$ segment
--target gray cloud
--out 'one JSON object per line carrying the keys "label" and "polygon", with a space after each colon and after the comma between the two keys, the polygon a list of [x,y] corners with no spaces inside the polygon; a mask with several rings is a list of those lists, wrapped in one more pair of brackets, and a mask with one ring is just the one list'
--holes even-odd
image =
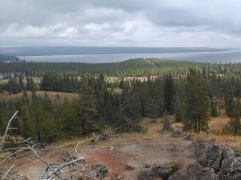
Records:
{"label": "gray cloud", "polygon": [[229,2],[225,0],[214,0],[210,1],[206,0],[164,0],[160,1],[152,0],[131,0],[112,1],[108,0],[67,0],[1,0],[0,5],[0,46],[52,45],[109,46],[226,46],[237,47],[241,42],[240,36],[241,32],[240,24],[241,18],[241,3],[237,0],[233,0]]}

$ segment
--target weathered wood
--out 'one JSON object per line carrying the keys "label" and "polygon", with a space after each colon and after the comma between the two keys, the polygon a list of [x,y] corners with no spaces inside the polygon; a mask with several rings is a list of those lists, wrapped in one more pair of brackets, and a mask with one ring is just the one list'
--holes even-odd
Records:
{"label": "weathered wood", "polygon": [[1,144],[0,145],[0,151],[1,153],[4,147],[5,142],[7,135],[9,129],[12,129],[9,127],[12,121],[16,115],[17,115],[18,111],[16,111],[9,121],[4,134],[2,140]]}

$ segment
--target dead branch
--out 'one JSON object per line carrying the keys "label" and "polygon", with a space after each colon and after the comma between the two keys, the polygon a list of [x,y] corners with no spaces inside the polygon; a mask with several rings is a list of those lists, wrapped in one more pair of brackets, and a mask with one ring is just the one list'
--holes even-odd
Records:
{"label": "dead branch", "polygon": [[40,160],[46,164],[48,168],[51,168],[50,164],[40,156],[34,148],[34,147],[35,146],[31,147],[28,145],[27,144],[27,148],[33,152]]}
{"label": "dead branch", "polygon": [[85,141],[82,141],[78,143],[75,148],[75,152],[77,153],[78,157],[84,159],[84,157],[80,156],[79,152],[78,151],[78,146]]}
{"label": "dead branch", "polygon": [[[71,153],[70,152],[72,161],[71,159],[70,161],[60,164],[61,165],[56,164],[52,164],[48,162],[43,158],[39,155],[35,148],[38,145],[31,142],[29,141],[31,138],[17,142],[17,143],[22,145],[22,147],[10,148],[3,150],[4,146],[6,143],[6,138],[8,135],[8,130],[13,128],[10,128],[10,125],[12,121],[15,117],[18,112],[19,111],[16,111],[9,121],[2,139],[2,141],[0,145],[0,153],[12,150],[14,150],[16,151],[12,153],[3,159],[0,163],[1,164],[6,161],[6,160],[12,156],[25,150],[31,150],[37,157],[40,160],[47,166],[46,171],[46,173],[40,178],[43,180],[49,179],[52,175],[52,177],[57,177],[64,180],[65,179],[60,171],[64,168],[68,166],[69,168],[70,174],[71,179],[76,172],[72,172],[71,168],[70,166],[73,164],[82,166],[81,169],[83,168],[83,164],[78,164],[77,162],[84,159],[85,158],[81,156],[78,151],[78,146],[84,141],[79,142],[76,146],[75,149],[76,155],[77,153],[77,157],[75,160]],[[4,175],[2,179],[1,180],[8,176],[9,172],[14,168],[14,164],[13,166],[6,171],[7,172],[2,172]]]}
{"label": "dead branch", "polygon": [[[8,174],[5,176],[8,177],[12,180],[18,180],[18,178]],[[7,172],[0,171],[0,173],[5,174]]]}
{"label": "dead branch", "polygon": [[20,152],[28,149],[29,148],[24,148],[20,149],[16,151],[13,153],[12,153],[6,157],[1,161],[0,160],[0,164],[1,164],[7,160],[7,159],[16,154]]}
{"label": "dead branch", "polygon": [[56,168],[55,168],[48,172],[43,176],[42,177],[41,179],[45,180],[43,179],[48,179],[51,175],[56,174],[56,172],[60,171],[62,169],[67,166],[69,166],[69,165],[74,163],[83,159],[84,158],[79,158],[74,160],[73,160],[66,163],[60,165]]}
{"label": "dead branch", "polygon": [[4,146],[8,131],[10,128],[11,127],[9,127],[12,121],[16,115],[17,115],[18,111],[16,111],[9,121],[4,134],[2,140],[2,141],[0,145],[0,152],[2,152]]}
{"label": "dead branch", "polygon": [[12,167],[8,169],[4,175],[1,180],[5,180],[4,179],[11,170],[11,168],[12,170],[15,165],[12,165]]}
{"label": "dead branch", "polygon": [[[59,165],[58,167],[54,168],[50,167],[48,172],[43,176],[40,178],[44,180],[44,179],[48,179],[49,178],[53,175],[56,175],[57,172],[61,172],[59,171],[67,166],[71,166],[70,165],[78,162],[79,161],[84,159],[84,157],[82,157],[79,153],[77,149],[78,149],[78,146],[84,141],[82,141],[78,143],[75,148],[75,152],[77,153],[78,157],[78,158],[73,160]],[[82,166],[84,165],[80,164],[78,164]],[[73,175],[71,172],[71,176]]]}

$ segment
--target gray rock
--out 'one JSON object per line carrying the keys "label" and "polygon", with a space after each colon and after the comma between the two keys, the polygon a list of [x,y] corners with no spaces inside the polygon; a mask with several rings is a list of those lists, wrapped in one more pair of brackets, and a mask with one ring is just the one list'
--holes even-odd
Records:
{"label": "gray rock", "polygon": [[168,179],[168,177],[176,171],[179,169],[175,166],[171,166],[167,163],[159,162],[155,162],[153,163],[149,163],[145,164],[144,168],[142,168],[138,177],[139,180],[151,180],[155,178],[159,178]]}
{"label": "gray rock", "polygon": [[109,140],[109,135],[105,133],[101,135],[99,135],[95,138],[90,141],[92,142],[96,142],[94,143],[101,141],[105,141]]}
{"label": "gray rock", "polygon": [[99,164],[91,166],[91,168],[89,172],[89,177],[93,178],[97,180],[101,180],[108,175],[108,170],[105,166],[101,164]]}
{"label": "gray rock", "polygon": [[187,171],[189,172],[187,172],[188,178],[186,179],[193,180],[218,180],[218,176],[215,174],[215,170],[214,169],[209,167],[203,168],[198,164],[190,164],[192,165],[188,165]]}
{"label": "gray rock", "polygon": [[194,140],[194,136],[192,135],[186,135],[185,139],[188,140],[193,141]]}
{"label": "gray rock", "polygon": [[143,168],[142,168],[138,177],[139,180],[152,180],[154,178],[154,174],[152,168],[149,168],[145,167]]}
{"label": "gray rock", "polygon": [[220,180],[240,180],[241,178],[241,157],[235,158],[232,153],[232,155],[230,156],[225,156],[230,158],[224,159],[222,163],[221,170],[219,177]]}
{"label": "gray rock", "polygon": [[187,173],[190,180],[192,180],[196,178],[197,174],[201,169],[201,166],[198,164],[189,164],[187,168]]}
{"label": "gray rock", "polygon": [[126,169],[129,170],[135,170],[135,165],[133,163],[129,162],[128,162],[126,166]]}
{"label": "gray rock", "polygon": [[171,134],[171,137],[176,138],[181,137],[185,136],[184,135],[181,129],[176,129],[178,130],[173,130]]}
{"label": "gray rock", "polygon": [[229,147],[226,147],[224,152],[223,155],[223,159],[236,158],[236,156],[234,150],[233,151],[232,147],[228,146]]}
{"label": "gray rock", "polygon": [[241,180],[241,172],[235,171],[237,172],[232,173],[232,179],[235,180]]}
{"label": "gray rock", "polygon": [[222,170],[229,171],[228,169],[230,169],[232,163],[236,157],[235,153],[231,147],[226,147],[225,151],[223,153],[223,158],[220,169]]}
{"label": "gray rock", "polygon": [[204,167],[210,167],[214,169],[216,170],[214,171],[218,171],[221,163],[222,155],[222,151],[220,147],[211,142],[203,141],[199,140],[192,143],[191,147],[194,151],[195,157],[198,163]]}
{"label": "gray rock", "polygon": [[231,172],[237,171],[241,171],[241,157],[237,157],[239,158],[235,158],[233,162],[231,164],[230,168]]}
{"label": "gray rock", "polygon": [[232,171],[230,170],[231,166],[231,165],[235,159],[236,158],[229,158],[227,159],[223,159],[222,162],[222,166],[221,164],[220,170],[228,171]]}
{"label": "gray rock", "polygon": [[188,175],[187,172],[184,172],[182,173],[177,172],[175,173],[174,174],[169,176],[168,180],[187,180],[188,179]]}
{"label": "gray rock", "polygon": [[224,171],[221,171],[219,176],[219,180],[240,180],[241,178],[241,172],[235,171],[237,172],[231,172],[227,170],[222,170]]}
{"label": "gray rock", "polygon": [[215,174],[215,170],[213,168],[207,167],[203,169],[198,172],[196,177],[195,180],[218,180],[218,176]]}

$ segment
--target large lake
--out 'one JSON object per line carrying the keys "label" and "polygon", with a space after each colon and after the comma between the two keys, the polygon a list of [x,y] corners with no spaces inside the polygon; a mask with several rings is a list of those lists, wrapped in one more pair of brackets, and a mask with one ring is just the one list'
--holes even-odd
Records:
{"label": "large lake", "polygon": [[17,56],[21,59],[25,59],[26,61],[45,62],[75,62],[94,63],[98,63],[119,62],[136,58],[160,58],[165,59],[182,60],[198,62],[223,63],[241,63],[241,50],[228,50],[230,51],[208,52],[193,52],[171,53],[147,53],[141,54],[143,53],[133,54],[101,54],[79,55],[60,55],[38,56]]}

